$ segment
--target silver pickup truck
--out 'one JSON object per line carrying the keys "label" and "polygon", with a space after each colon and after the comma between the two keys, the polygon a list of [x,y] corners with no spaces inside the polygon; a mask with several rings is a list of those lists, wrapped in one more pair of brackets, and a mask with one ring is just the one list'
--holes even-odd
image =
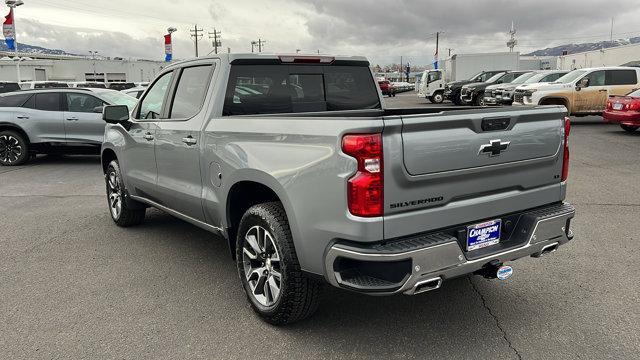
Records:
{"label": "silver pickup truck", "polygon": [[439,288],[445,280],[469,274],[505,279],[513,273],[507,262],[527,256],[537,257],[554,251],[574,237],[569,225],[576,211],[564,201],[569,162],[568,139],[570,125],[563,106],[508,108],[386,108],[366,58],[226,54],[172,64],[155,79],[131,114],[122,106],[105,106],[103,117],[107,123],[102,158],[110,214],[118,226],[130,226],[143,222],[146,207],[155,207],[227,239],[242,285],[254,310],[271,324],[285,324],[308,317],[317,307],[322,283],[371,295],[416,294]]}

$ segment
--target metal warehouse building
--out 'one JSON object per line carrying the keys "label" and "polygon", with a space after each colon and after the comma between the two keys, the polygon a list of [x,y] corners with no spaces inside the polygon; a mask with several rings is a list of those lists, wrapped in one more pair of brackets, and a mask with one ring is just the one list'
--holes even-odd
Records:
{"label": "metal warehouse building", "polygon": [[18,67],[21,81],[73,81],[140,82],[152,80],[155,76],[167,63],[162,62],[138,60],[129,60],[89,59],[78,57],[44,56],[37,54],[20,54],[18,61],[8,56],[13,54],[4,53],[0,59],[0,81],[18,81]]}
{"label": "metal warehouse building", "polygon": [[567,55],[559,57],[558,64],[558,69],[570,70],[582,68],[605,66],[619,66],[640,61],[640,44],[632,44],[630,45],[623,45],[615,47]]}

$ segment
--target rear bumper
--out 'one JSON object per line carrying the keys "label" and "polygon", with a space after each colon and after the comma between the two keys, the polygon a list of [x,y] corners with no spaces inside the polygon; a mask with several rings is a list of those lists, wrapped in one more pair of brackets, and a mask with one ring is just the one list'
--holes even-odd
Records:
{"label": "rear bumper", "polygon": [[459,238],[446,231],[418,234],[389,242],[374,245],[362,246],[357,244],[337,242],[328,248],[325,257],[326,280],[334,286],[373,295],[389,295],[402,293],[410,295],[439,288],[443,281],[479,271],[485,268],[491,263],[503,263],[528,256],[538,257],[554,250],[574,238],[570,226],[570,220],[575,216],[575,209],[570,204],[562,203],[534,209],[518,214],[518,219],[508,241],[514,244],[479,257],[462,250]]}
{"label": "rear bumper", "polygon": [[613,110],[608,110],[603,113],[603,120],[608,123],[614,123],[632,126],[640,126],[640,112],[621,112]]}

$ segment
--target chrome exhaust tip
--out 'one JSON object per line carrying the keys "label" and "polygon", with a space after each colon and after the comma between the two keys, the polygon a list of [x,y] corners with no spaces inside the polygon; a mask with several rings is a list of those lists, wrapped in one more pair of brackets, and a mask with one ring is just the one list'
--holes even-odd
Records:
{"label": "chrome exhaust tip", "polygon": [[430,291],[435,290],[440,288],[442,284],[442,277],[435,277],[437,278],[432,278],[420,281],[417,282],[412,289],[408,294],[413,295]]}
{"label": "chrome exhaust tip", "polygon": [[541,250],[541,251],[531,256],[538,258],[544,255],[546,255],[554,252],[558,249],[559,245],[559,243],[557,242],[544,246]]}

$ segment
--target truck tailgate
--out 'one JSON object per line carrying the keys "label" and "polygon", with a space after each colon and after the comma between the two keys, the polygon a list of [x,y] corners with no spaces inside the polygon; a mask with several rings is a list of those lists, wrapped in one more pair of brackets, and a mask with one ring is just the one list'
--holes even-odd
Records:
{"label": "truck tailgate", "polygon": [[391,238],[485,219],[561,201],[564,195],[561,182],[563,142],[563,119],[566,114],[564,107],[539,107],[514,110],[509,108],[457,111],[433,114],[385,117],[384,147],[385,159],[385,238]]}

